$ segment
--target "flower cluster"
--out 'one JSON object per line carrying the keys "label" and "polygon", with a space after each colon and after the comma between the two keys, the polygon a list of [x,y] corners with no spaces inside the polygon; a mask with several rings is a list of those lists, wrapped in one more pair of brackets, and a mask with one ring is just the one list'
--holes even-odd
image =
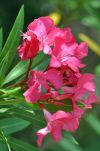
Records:
{"label": "flower cluster", "polygon": [[[41,146],[44,136],[50,133],[53,140],[58,142],[61,138],[61,131],[63,130],[70,131],[74,131],[78,128],[79,122],[80,117],[83,115],[84,111],[88,108],[92,108],[92,103],[96,102],[96,97],[94,93],[95,91],[95,85],[93,81],[94,77],[92,74],[82,74],[80,69],[86,66],[82,63],[82,59],[87,56],[88,52],[88,48],[86,43],[82,41],[79,45],[75,40],[74,36],[72,33],[70,28],[60,28],[56,27],[53,21],[47,16],[45,17],[41,17],[37,19],[30,23],[28,27],[27,32],[22,34],[23,38],[22,43],[18,48],[19,55],[21,60],[25,60],[34,58],[39,52],[39,51],[43,51],[44,54],[48,54],[50,57],[50,61],[45,71],[41,71],[31,70],[29,74],[28,79],[26,82],[28,84],[28,88],[24,94],[25,100],[32,103],[37,103],[42,110],[43,110],[45,119],[46,119],[47,125],[45,128],[41,129],[37,132],[38,140],[37,139],[38,146]],[[46,105],[51,105],[55,106],[55,110],[59,105],[59,109],[51,114],[46,108]],[[73,108],[68,112],[69,105],[67,104],[70,99],[70,105]]]}

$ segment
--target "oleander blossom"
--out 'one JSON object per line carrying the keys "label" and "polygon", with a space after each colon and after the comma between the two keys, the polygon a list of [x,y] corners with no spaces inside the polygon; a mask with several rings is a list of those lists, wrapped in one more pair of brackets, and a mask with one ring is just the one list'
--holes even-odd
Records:
{"label": "oleander blossom", "polygon": [[25,60],[35,57],[37,55],[39,48],[39,42],[36,36],[37,35],[34,35],[31,31],[27,31],[27,32],[22,34],[23,38],[22,43],[18,48],[19,55],[21,59],[21,60]]}
{"label": "oleander blossom", "polygon": [[45,136],[49,133],[50,133],[52,138],[55,142],[59,142],[57,141],[61,140],[62,137],[61,132],[62,130],[69,131],[73,132],[74,131],[78,128],[79,122],[78,123],[78,118],[74,118],[70,113],[67,113],[61,110],[58,111],[52,115],[47,111],[47,110],[43,109],[44,115],[47,122],[47,126],[45,128],[41,129],[37,132],[38,137],[37,142],[38,146],[40,147],[42,143],[44,136]]}
{"label": "oleander blossom", "polygon": [[[83,62],[83,60],[88,54],[88,47],[86,42],[82,42],[79,44],[75,41],[75,37],[72,33],[70,28],[57,28],[52,19],[47,16],[43,17],[40,17],[28,25],[27,32],[22,34],[23,38],[22,43],[18,48],[19,55],[21,60],[25,60],[34,58],[41,50],[45,56],[49,55],[50,58],[47,65],[45,69],[41,70],[32,69],[29,73],[27,82],[25,81],[28,87],[24,93],[25,100],[33,104],[37,104],[42,110],[44,112],[44,116],[47,124],[45,128],[38,130],[37,135],[38,136],[37,143],[40,147],[45,136],[49,133],[51,134],[51,138],[56,142],[57,142],[62,138],[61,134],[62,130],[73,132],[78,128],[80,119],[86,110],[92,108],[92,104],[96,102],[97,99],[95,95],[95,90],[94,75],[87,73],[82,73],[81,70],[86,66]],[[53,108],[53,111],[50,113],[49,107]]]}

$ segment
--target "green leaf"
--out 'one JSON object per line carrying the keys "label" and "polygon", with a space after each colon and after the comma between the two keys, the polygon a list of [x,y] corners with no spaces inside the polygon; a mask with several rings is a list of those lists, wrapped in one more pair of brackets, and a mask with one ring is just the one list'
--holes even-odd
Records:
{"label": "green leaf", "polygon": [[33,110],[28,110],[28,108],[26,108],[23,106],[21,106],[21,103],[19,108],[17,107],[10,109],[5,113],[7,114],[8,112],[9,115],[12,114],[15,116],[28,121],[34,123],[38,125],[39,124],[40,125],[41,123],[44,127],[45,122],[39,118],[38,117],[36,113],[36,116]]}
{"label": "green leaf", "polygon": [[48,140],[47,138],[44,142],[44,147],[43,151],[46,150],[47,146],[45,145],[48,144],[48,145],[50,149],[50,150],[54,151],[58,150],[56,151],[84,151],[80,148],[79,144],[73,136],[68,132],[64,132],[63,135],[62,140],[57,143],[56,142],[56,146],[55,143],[51,140],[50,136]]}
{"label": "green leaf", "polygon": [[0,142],[0,151],[8,151],[8,149],[6,145],[7,144],[5,144],[2,142]]}
{"label": "green leaf", "polygon": [[94,130],[99,136],[100,134],[100,120],[95,116],[91,114],[92,115],[89,115],[85,116],[85,119],[87,122]]}
{"label": "green leaf", "polygon": [[7,105],[8,106],[9,105],[13,105],[18,104],[22,102],[21,100],[16,100],[12,99],[14,100],[0,100],[0,106],[3,105],[3,106]]}
{"label": "green leaf", "polygon": [[3,42],[3,31],[1,27],[0,30],[0,55],[1,53]]}
{"label": "green leaf", "polygon": [[28,65],[29,61],[20,61],[10,72],[6,77],[4,83],[3,82],[2,86],[14,80],[19,77],[24,73],[27,71],[28,67]]}
{"label": "green leaf", "polygon": [[71,135],[69,135],[67,136],[61,140],[58,144],[64,149],[70,151],[82,151],[82,149],[76,144],[74,139],[73,139]]}
{"label": "green leaf", "polygon": [[[10,72],[6,77],[4,83],[1,85],[4,85],[16,79],[21,76],[27,71],[28,67],[29,61],[20,61]],[[39,70],[44,70],[48,65],[50,57],[49,56],[44,54],[41,52],[37,55],[38,56],[34,58],[32,66],[32,69]]]}
{"label": "green leaf", "polygon": [[95,75],[100,76],[100,64],[98,64],[95,69]]}
{"label": "green leaf", "polygon": [[[9,56],[8,52],[0,64],[0,85],[3,83],[5,75],[6,67],[8,63],[7,64],[8,60],[8,54]],[[6,61],[5,62],[5,60],[6,60]]]}
{"label": "green leaf", "polygon": [[95,76],[96,89],[96,96],[98,96],[98,101],[100,101],[100,76]]}
{"label": "green leaf", "polygon": [[4,133],[5,134],[11,134],[21,130],[25,128],[30,125],[30,122],[27,121],[19,118],[13,117],[12,118],[8,118],[2,119],[0,121],[0,128]]}
{"label": "green leaf", "polygon": [[0,140],[1,140],[5,143],[6,143],[5,138],[5,137],[2,131],[0,129]]}
{"label": "green leaf", "polygon": [[5,143],[7,145],[8,151],[11,151],[11,149],[9,145],[8,141],[6,137],[2,131],[0,131],[0,137],[3,143]]}
{"label": "green leaf", "polygon": [[14,138],[10,138],[8,141],[11,147],[12,148],[16,151],[39,151],[38,148],[35,147],[21,140],[19,140]]}
{"label": "green leaf", "polygon": [[[3,74],[6,73],[12,62],[15,56],[16,52],[20,39],[20,30],[24,29],[23,28],[24,20],[24,6],[22,6],[17,17],[12,29],[4,46],[0,56],[0,63],[3,61],[5,63],[3,63],[5,70]],[[0,67],[1,70],[1,65],[3,64],[0,64]],[[0,69],[0,74],[2,72]],[[7,56],[7,58],[4,57]]]}

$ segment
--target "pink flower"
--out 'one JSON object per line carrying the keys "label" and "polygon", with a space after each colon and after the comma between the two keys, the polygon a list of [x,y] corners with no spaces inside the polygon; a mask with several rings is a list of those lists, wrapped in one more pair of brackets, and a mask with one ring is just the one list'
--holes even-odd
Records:
{"label": "pink flower", "polygon": [[76,49],[75,54],[79,59],[81,59],[87,56],[88,54],[88,46],[86,42],[81,42],[78,47],[78,49]]}
{"label": "pink flower", "polygon": [[[74,35],[72,33],[70,28],[61,28],[63,29],[59,28],[55,27],[56,28],[52,28],[52,29],[48,34],[48,35],[45,40],[45,43],[48,44],[48,45],[53,47],[55,42],[55,38],[59,37],[63,39],[63,41],[64,41],[68,44],[76,42],[75,41]],[[52,52],[51,53],[52,55]]]}
{"label": "pink flower", "polygon": [[23,34],[23,38],[22,43],[18,48],[19,55],[21,59],[21,60],[25,60],[35,57],[37,55],[39,48],[39,43],[36,36],[30,31],[27,31],[27,32]]}
{"label": "pink flower", "polygon": [[55,89],[60,89],[61,88],[63,83],[63,79],[62,75],[60,71],[56,69],[50,69],[45,72],[45,76],[46,80],[50,82],[52,84]]}
{"label": "pink flower", "polygon": [[56,37],[55,40],[54,47],[52,51],[52,54],[50,62],[50,66],[53,67],[57,68],[63,66],[61,65],[66,66],[67,66],[71,69],[76,72],[79,72],[79,68],[85,67],[84,66],[84,64],[81,64],[81,58],[82,58],[87,55],[87,46],[86,48],[85,43],[78,46],[78,44],[74,42],[72,43],[66,43],[65,39],[63,39],[63,38],[59,36],[60,37]]}
{"label": "pink flower", "polygon": [[79,79],[77,85],[75,89],[74,99],[77,100],[84,96],[86,93],[94,93],[95,91],[95,85],[93,81],[94,77],[92,74],[82,74]]}
{"label": "pink flower", "polygon": [[29,89],[23,94],[24,96],[26,101],[33,103],[37,102],[40,98],[43,92],[43,90],[44,88],[46,92],[49,88],[49,87],[46,82],[46,80],[44,76],[42,71],[31,71],[30,75],[31,74],[29,81],[28,79],[28,83]]}
{"label": "pink flower", "polygon": [[[47,95],[44,93],[47,93],[48,90],[49,92],[51,88],[57,89],[57,90],[61,88],[63,80],[62,82],[62,76],[59,70],[55,69],[50,69],[45,72],[39,71],[31,71],[30,75],[31,73],[31,75],[28,81],[28,83],[29,89],[23,94],[25,97],[26,101],[34,103],[38,101],[41,97],[42,98],[43,95]],[[44,91],[46,92],[43,92]]]}
{"label": "pink flower", "polygon": [[46,44],[46,39],[48,35],[51,31],[52,30],[55,28],[54,22],[53,21],[50,17],[46,16],[44,17],[39,17],[39,18],[34,20],[33,22],[29,24],[28,29],[29,30],[31,30],[37,37],[39,41],[39,49],[45,51],[43,52],[48,54],[51,49],[50,50],[50,46],[47,42]]}
{"label": "pink flower", "polygon": [[54,24],[53,20],[47,16],[43,17],[39,17],[39,18],[34,20],[33,22],[29,24],[28,29],[29,30],[33,32],[37,37],[37,38],[39,41],[39,50],[43,50],[44,53],[48,54],[52,54],[52,48],[50,48],[54,46],[54,42],[56,37],[59,37],[64,38],[62,39],[66,41],[66,43],[71,43],[75,42],[75,39],[72,33],[70,28],[65,28],[61,29],[56,27]]}
{"label": "pink flower", "polygon": [[62,138],[61,131],[63,130],[68,131],[72,131],[72,132],[76,130],[77,129],[79,124],[78,119],[79,118],[74,118],[71,113],[67,113],[63,111],[60,110],[55,113],[52,116],[47,110],[43,109],[45,118],[47,122],[47,126],[45,128],[38,130],[37,134],[38,136],[37,143],[39,147],[42,145],[43,138],[49,133],[51,134],[52,139],[56,142],[57,142]]}
{"label": "pink flower", "polygon": [[91,93],[85,101],[86,107],[88,108],[92,108],[92,103],[95,103],[97,100],[97,98],[94,93]]}
{"label": "pink flower", "polygon": [[[75,77],[73,77],[75,78],[76,77],[76,81],[76,82],[73,81],[74,79],[72,78],[71,78],[73,82],[75,83],[72,83],[71,88],[68,84],[68,86],[66,85],[62,87],[62,90],[65,92],[63,93],[68,93],[73,96],[71,97],[75,99],[73,100],[81,100],[83,96],[87,94],[87,93],[90,94],[92,93],[92,95],[95,91],[95,83],[93,82],[94,76],[91,74],[81,74],[77,76],[77,73],[76,76],[73,72],[72,76],[74,74]],[[68,80],[70,80],[69,78]]]}
{"label": "pink flower", "polygon": [[40,98],[42,94],[41,87],[41,85],[37,82],[35,82],[33,86],[32,86],[23,94],[25,98],[26,101],[29,102],[33,103],[37,102]]}
{"label": "pink flower", "polygon": [[[90,93],[90,95],[88,96],[86,100],[81,100],[83,99],[79,100],[80,105],[78,105],[78,100],[76,101],[77,100],[73,100],[73,109],[72,113],[74,117],[81,118],[81,117],[84,113],[86,109],[91,109],[92,107],[92,103],[95,103],[97,100],[97,98],[94,93]],[[81,104],[81,102],[84,106],[83,108]]]}
{"label": "pink flower", "polygon": [[[79,120],[84,113],[87,108],[92,108],[92,103],[96,102],[95,89],[95,85],[93,81],[94,77],[92,74],[81,74],[80,69],[86,65],[82,63],[82,59],[87,56],[88,50],[87,43],[83,42],[77,44],[73,35],[70,28],[64,28],[62,29],[55,26],[53,20],[47,16],[44,17],[40,17],[29,24],[27,32],[23,34],[23,38],[22,43],[18,48],[19,54],[21,59],[24,60],[32,58],[37,55],[38,51],[42,51],[46,54],[49,54],[51,58],[48,66],[44,71],[40,71],[32,70],[28,76],[29,78],[27,82],[28,88],[24,94],[23,94],[27,102],[37,103],[44,113],[45,118],[47,123],[46,127],[38,130],[37,135],[38,136],[37,143],[40,147],[44,138],[49,132],[52,138],[55,142],[59,141],[62,137],[62,130],[74,132],[77,129],[79,124]],[[44,106],[48,107],[49,104],[54,105],[57,112],[52,114],[47,111]],[[62,111],[64,110],[68,111],[70,105],[72,111],[68,112]],[[67,104],[67,101],[70,101],[70,104]],[[60,108],[60,110],[57,109]]]}

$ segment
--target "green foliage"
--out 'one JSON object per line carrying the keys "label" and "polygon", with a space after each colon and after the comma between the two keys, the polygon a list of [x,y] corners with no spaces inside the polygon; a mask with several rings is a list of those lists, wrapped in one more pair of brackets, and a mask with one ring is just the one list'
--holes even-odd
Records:
{"label": "green foliage", "polygon": [[13,117],[9,118],[1,119],[0,122],[0,128],[4,133],[5,134],[11,134],[21,130],[30,125],[30,123],[29,122],[19,118]]}
{"label": "green foliage", "polygon": [[[14,80],[15,80],[20,77],[27,71],[28,67],[29,61],[20,61],[8,74],[5,79],[2,85],[4,85]],[[32,66],[32,69],[41,70],[42,69],[43,70],[48,66],[49,60],[49,56],[44,55],[41,51],[34,59]]]}
{"label": "green foliage", "polygon": [[6,145],[7,144],[5,144],[2,142],[0,142],[0,151],[8,151],[8,149]]}
{"label": "green foliage", "polygon": [[[7,137],[10,135],[10,136],[14,133],[25,129],[27,127],[33,122],[31,121],[37,121],[41,123],[42,122],[38,120],[37,117],[34,117],[33,106],[31,105],[25,105],[28,103],[25,103],[21,93],[22,93],[20,87],[14,88],[10,88],[6,89],[1,86],[0,93],[0,117],[2,117],[2,119],[0,119],[0,150],[5,151],[12,151],[10,150],[14,149],[14,151],[23,151],[32,150],[36,151],[39,150],[35,147],[24,142],[13,138],[12,138]],[[10,65],[11,67],[12,62],[15,57],[17,51],[16,51],[20,41],[20,30],[24,29],[23,28],[24,18],[24,6],[22,6],[16,19],[11,31],[3,48],[2,50],[2,41],[3,43],[2,36],[2,27],[0,30],[0,84],[6,84],[11,81],[22,76],[26,71],[28,66],[28,62],[21,62],[16,65],[7,76],[7,72],[8,72]],[[42,53],[35,59],[35,63],[33,63],[34,68],[35,68],[39,69],[44,68],[48,65],[47,61],[42,61],[45,59]],[[41,61],[41,65],[38,66],[38,63],[39,65]],[[8,141],[9,138],[9,143]]]}
{"label": "green foliage", "polygon": [[0,30],[0,54],[1,56],[1,52],[3,43],[3,31],[1,27]]}
{"label": "green foliage", "polygon": [[95,116],[91,114],[92,115],[87,115],[85,118],[85,119],[88,123],[99,136],[100,134],[100,120]]}
{"label": "green foliage", "polygon": [[16,139],[12,137],[13,138],[9,138],[9,141],[8,141],[11,146],[11,148],[15,149],[13,150],[16,151],[37,151],[39,150],[35,147],[27,143],[20,140]]}
{"label": "green foliage", "polygon": [[2,82],[5,76],[5,74],[8,70],[15,56],[16,52],[16,50],[18,46],[20,39],[20,35],[19,37],[20,33],[20,29],[21,30],[23,29],[24,17],[24,6],[22,6],[17,17],[12,29],[4,46],[2,51],[0,55],[0,81]]}
{"label": "green foliage", "polygon": [[95,69],[95,74],[98,76],[100,76],[100,64],[98,64]]}

